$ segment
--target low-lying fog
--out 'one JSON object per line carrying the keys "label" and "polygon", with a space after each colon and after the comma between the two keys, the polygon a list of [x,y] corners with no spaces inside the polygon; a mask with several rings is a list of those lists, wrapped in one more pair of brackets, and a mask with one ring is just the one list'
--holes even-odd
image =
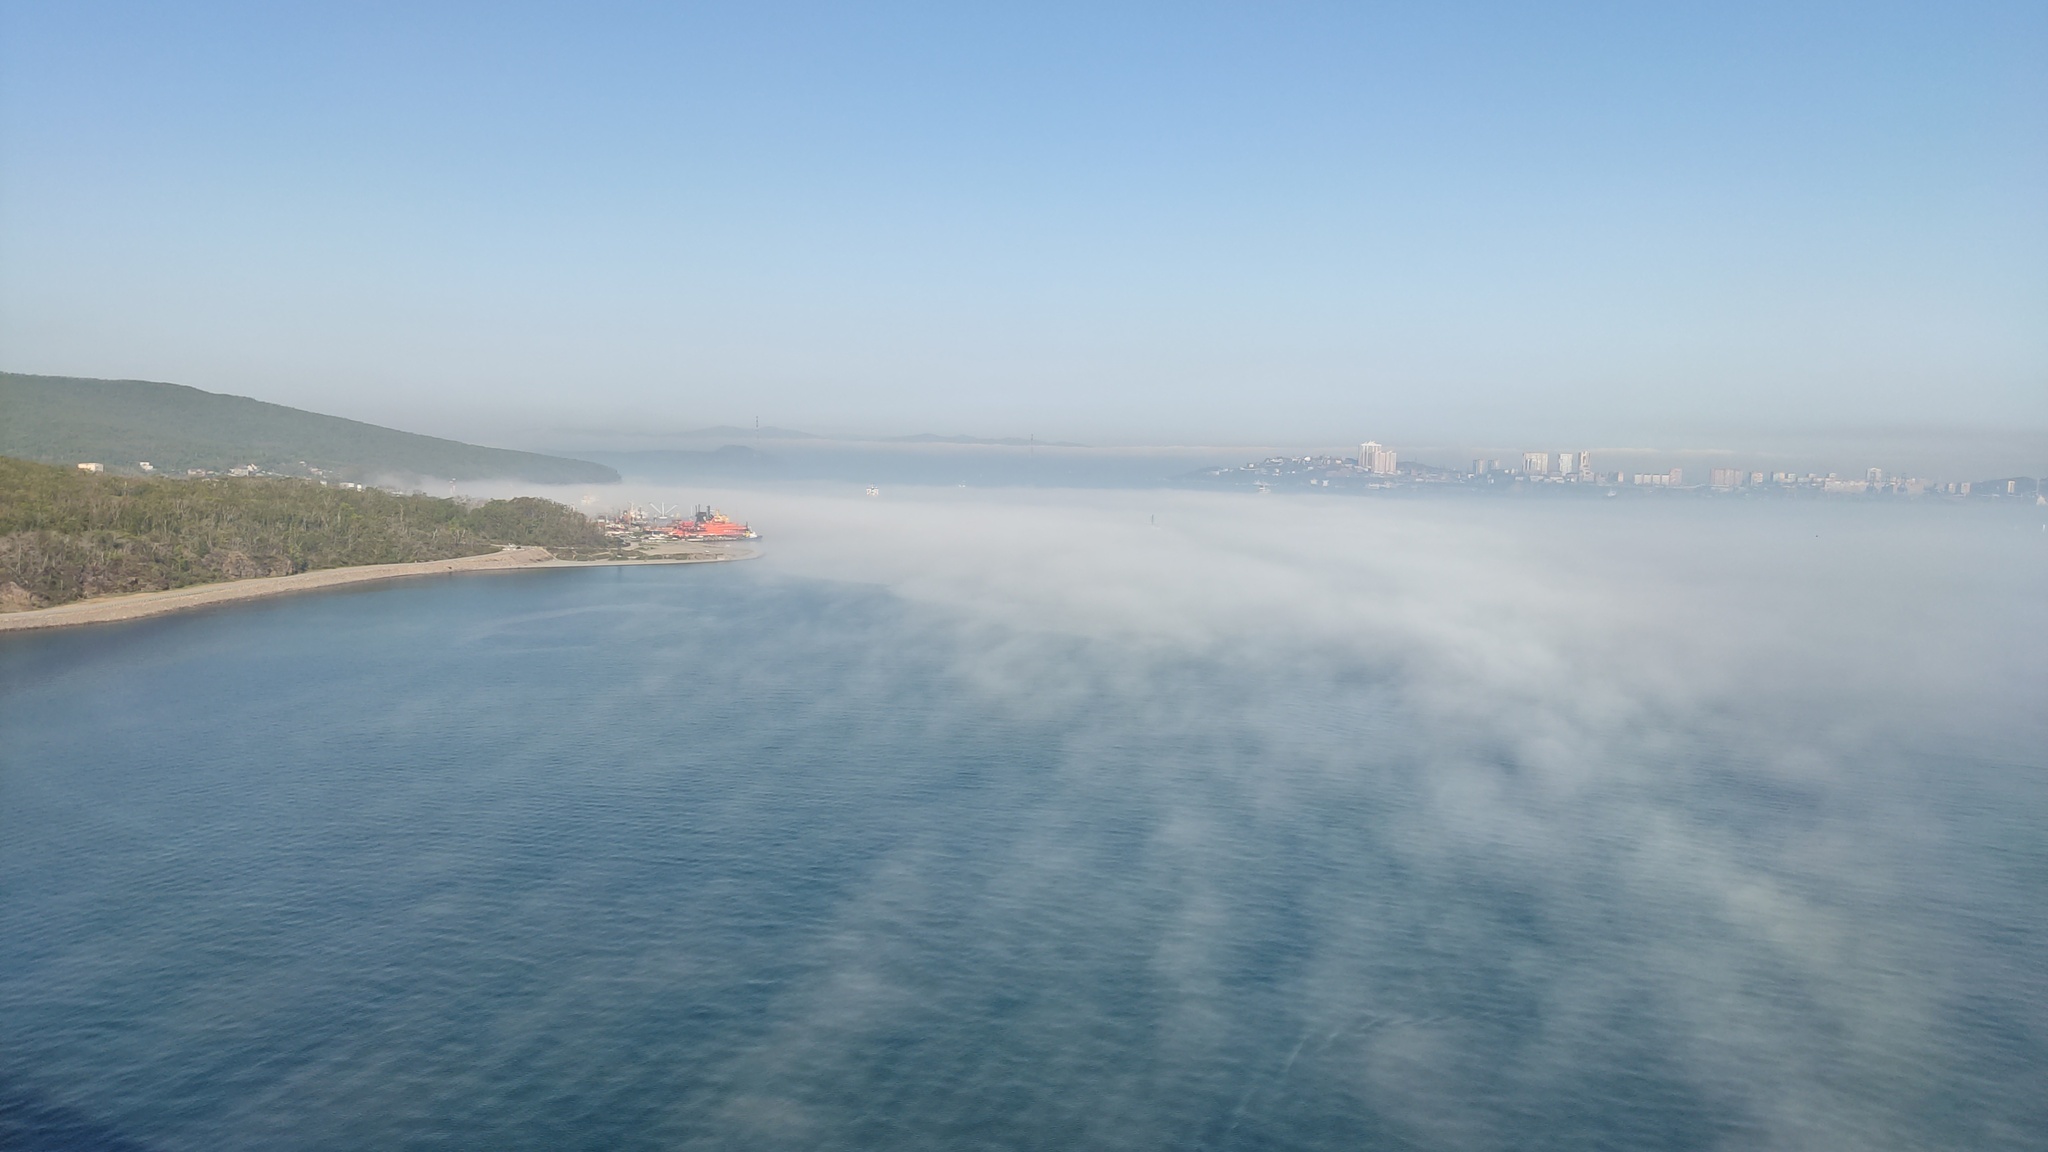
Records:
{"label": "low-lying fog", "polygon": [[[1453,1144],[1513,1143],[1511,1131],[1465,1111],[1466,1095],[1427,1090],[1506,1059],[1523,1094],[1591,1059],[1613,1061],[1617,1021],[1644,1013],[1665,1030],[1640,1042],[1760,1143],[1903,1145],[1942,1131],[2012,1139],[2042,1108],[2024,1103],[2048,1036],[2043,914],[2041,816],[2048,813],[2048,602],[2041,581],[2048,540],[2037,509],[1943,505],[1326,498],[1156,491],[791,488],[694,491],[631,485],[607,500],[714,504],[761,530],[759,576],[874,584],[957,631],[957,671],[994,714],[1061,718],[1066,762],[1113,803],[1145,805],[1164,831],[1146,858],[1178,890],[1183,919],[1158,958],[1160,978],[1189,996],[1179,1044],[1221,1043],[1210,1016],[1245,874],[1243,827],[1277,829],[1402,794],[1399,820],[1359,820],[1413,883],[1373,893],[1347,891],[1339,875],[1306,915],[1303,1052],[1338,1059],[1373,1108]],[[1545,1026],[1508,1056],[1485,1026],[1453,1018],[1357,1032],[1391,952],[1381,933],[1431,918],[1376,900],[1495,884],[1526,900],[1535,925],[1502,963],[1539,986]],[[1080,849],[1055,825],[1018,851],[1020,876],[1069,867]],[[855,1052],[881,1023],[815,1025],[796,1020],[785,1042]],[[1453,910],[1428,930],[1446,957],[1504,947]],[[1991,1012],[2011,1045],[1985,1050],[1966,1018]],[[1961,1107],[1981,1113],[1961,1130],[1937,1118]]]}
{"label": "low-lying fog", "polygon": [[727,566],[506,573],[363,589],[17,642],[6,651],[8,804],[0,806],[1,1114],[91,1117],[152,1146],[826,1147],[2035,1148],[2048,1128],[2048,845],[2048,606],[2042,509],[2015,502],[1313,496],[1140,489],[768,485],[720,490],[636,483],[546,494],[588,506],[713,504],[759,528],[761,558]]}

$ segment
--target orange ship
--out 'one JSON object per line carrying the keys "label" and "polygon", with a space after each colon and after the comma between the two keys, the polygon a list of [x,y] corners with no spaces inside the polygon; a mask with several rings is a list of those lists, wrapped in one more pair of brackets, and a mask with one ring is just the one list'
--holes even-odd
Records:
{"label": "orange ship", "polygon": [[692,519],[678,521],[667,531],[670,536],[686,540],[726,540],[755,539],[759,536],[747,524],[736,522],[707,505],[696,508]]}

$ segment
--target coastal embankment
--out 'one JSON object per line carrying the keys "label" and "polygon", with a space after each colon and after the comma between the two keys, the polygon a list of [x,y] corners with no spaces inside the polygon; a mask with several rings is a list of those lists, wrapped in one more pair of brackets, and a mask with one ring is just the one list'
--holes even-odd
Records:
{"label": "coastal embankment", "polygon": [[517,546],[487,554],[434,561],[330,568],[272,577],[256,577],[163,590],[94,598],[43,608],[0,614],[0,632],[126,621],[189,609],[369,582],[447,574],[538,569],[712,563],[751,558],[758,553],[747,549],[703,548],[669,551],[641,559],[563,560],[541,546]]}

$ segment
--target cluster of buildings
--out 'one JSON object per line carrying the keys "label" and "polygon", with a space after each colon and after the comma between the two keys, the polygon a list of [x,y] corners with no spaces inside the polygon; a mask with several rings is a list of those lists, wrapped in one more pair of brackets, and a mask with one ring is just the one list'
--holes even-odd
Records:
{"label": "cluster of buildings", "polygon": [[[1926,493],[1966,496],[1978,494],[1975,482],[1939,482],[1886,473],[1882,468],[1872,467],[1861,478],[1846,478],[1834,473],[1825,474],[1778,471],[1769,472],[1722,468],[1710,469],[1708,484],[1710,488],[1727,490],[1741,488],[1813,488],[1829,493],[1851,494],[1884,493],[1915,495]],[[2038,482],[2025,494],[2020,489],[2030,482],[2020,479],[1993,481],[1993,493],[2005,495],[2038,494]]]}
{"label": "cluster of buildings", "polygon": [[[262,477],[285,478],[315,478],[322,485],[357,491],[367,491],[369,486],[362,483],[327,479],[327,471],[300,460],[301,473],[280,472],[266,469],[255,463],[233,466],[224,473],[205,468],[188,468],[184,474],[189,479],[213,478],[222,475],[239,478]],[[106,473],[106,465],[101,462],[78,462],[75,466],[79,471],[97,474]],[[156,475],[159,471],[151,461],[136,461],[135,470],[144,475]]]}
{"label": "cluster of buildings", "polygon": [[1361,471],[1376,476],[1392,476],[1398,473],[1397,454],[1377,442],[1367,441],[1362,444],[1355,465]]}
{"label": "cluster of buildings", "polygon": [[1489,488],[1525,485],[1598,485],[1612,492],[1627,488],[1733,492],[1739,490],[1781,493],[1873,494],[2019,497],[2048,504],[2048,484],[2033,478],[2015,478],[1984,482],[1937,482],[1870,469],[1862,476],[1718,468],[1708,469],[1704,484],[1690,482],[1683,467],[1650,473],[1598,468],[1591,451],[1526,451],[1517,459],[1474,459],[1467,471],[1401,461],[1394,450],[1377,441],[1361,442],[1357,456],[1274,456],[1233,468],[1212,469],[1200,475],[1210,480],[1250,481],[1257,490],[1271,490],[1277,485],[1303,484],[1321,488],[1390,488],[1426,485]]}
{"label": "cluster of buildings", "polygon": [[688,517],[680,515],[674,506],[658,505],[647,508],[631,505],[615,516],[597,516],[597,522],[608,538],[624,543],[638,542],[664,538],[689,541],[730,541],[758,539],[758,533],[745,523],[735,521],[710,506],[697,506]]}
{"label": "cluster of buildings", "polygon": [[1519,468],[1497,459],[1474,459],[1470,474],[1476,478],[1492,475],[1512,475],[1527,479],[1557,482],[1624,483],[1629,481],[1622,473],[1602,474],[1594,472],[1591,452],[1581,450],[1560,452],[1532,451],[1522,453]]}
{"label": "cluster of buildings", "polygon": [[[1835,473],[1766,472],[1724,467],[1708,469],[1704,487],[1710,490],[1763,489],[1809,489],[1827,493],[1850,494],[1886,493],[1907,495],[1934,494],[1965,496],[1991,491],[1998,495],[2042,496],[2042,483],[2035,479],[2017,478],[1994,481],[1992,490],[1980,482],[1939,482],[1889,473],[1878,467],[1869,468],[1862,477],[1844,477]],[[1685,469],[1675,467],[1665,472],[1633,473],[1618,469],[1611,472],[1596,471],[1591,454],[1583,450],[1554,453],[1535,451],[1523,453],[1519,468],[1505,467],[1500,460],[1474,460],[1468,477],[1476,479],[1497,475],[1523,481],[1564,483],[1571,482],[1663,488],[1688,488]]]}

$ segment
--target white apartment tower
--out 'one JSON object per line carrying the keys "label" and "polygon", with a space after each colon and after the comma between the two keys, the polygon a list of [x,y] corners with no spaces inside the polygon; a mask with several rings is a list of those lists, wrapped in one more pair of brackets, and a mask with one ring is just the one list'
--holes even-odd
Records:
{"label": "white apartment tower", "polygon": [[1375,475],[1392,475],[1396,473],[1396,453],[1376,442],[1367,441],[1361,444],[1358,459],[1358,467]]}
{"label": "white apartment tower", "polygon": [[1547,452],[1532,452],[1523,453],[1523,472],[1528,475],[1547,475],[1550,471],[1550,462],[1551,454]]}

